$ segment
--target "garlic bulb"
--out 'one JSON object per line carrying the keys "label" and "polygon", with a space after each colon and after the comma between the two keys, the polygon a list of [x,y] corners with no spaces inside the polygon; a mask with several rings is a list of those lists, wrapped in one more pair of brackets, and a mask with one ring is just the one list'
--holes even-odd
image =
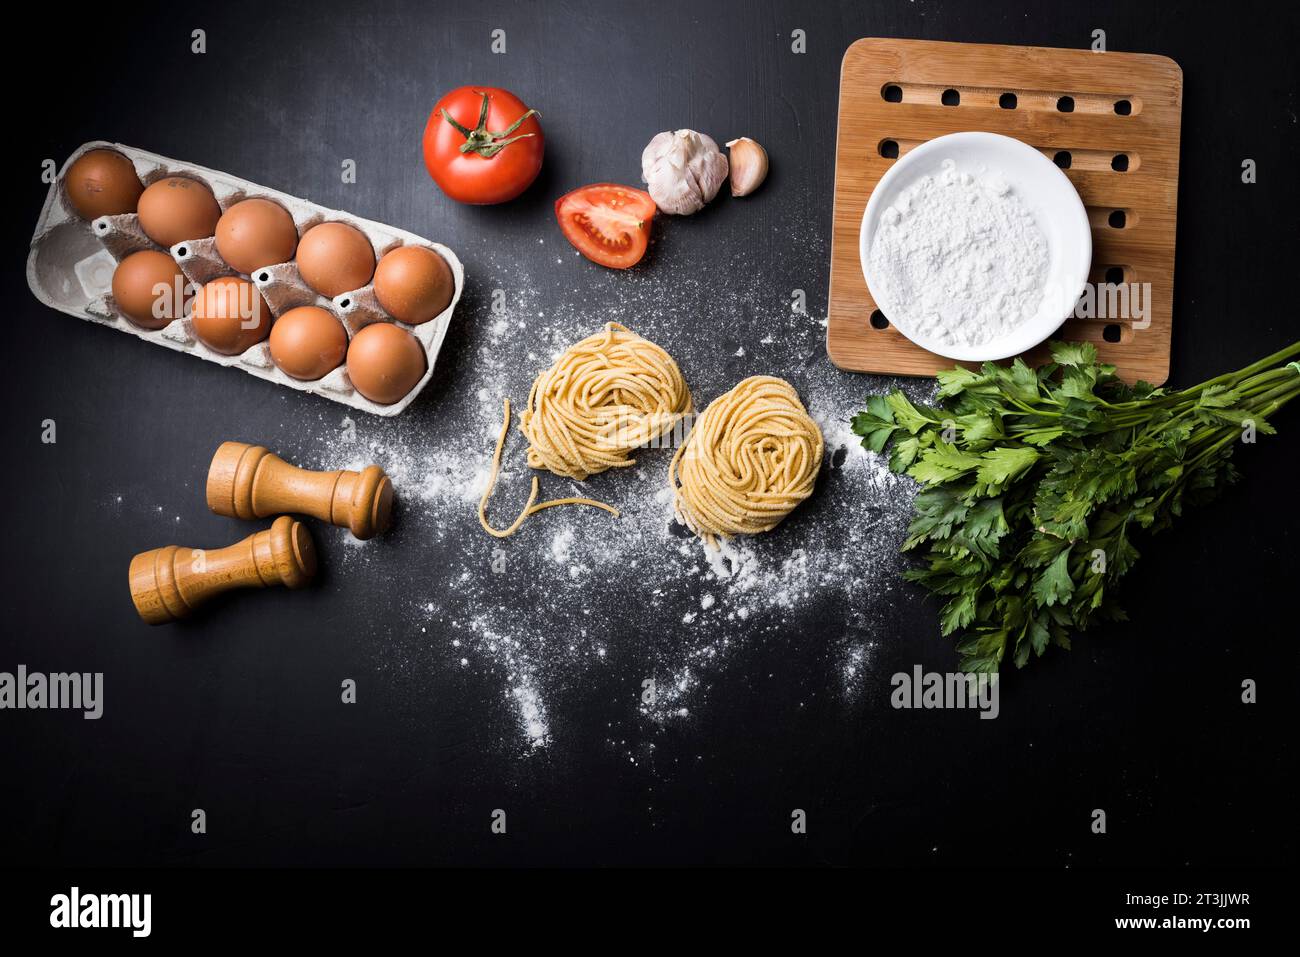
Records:
{"label": "garlic bulb", "polygon": [[695,213],[715,197],[728,174],[729,163],[711,137],[693,130],[682,129],[674,132],[667,131],[657,134],[646,147],[642,156],[642,177],[652,198],[663,213],[684,215]]}
{"label": "garlic bulb", "polygon": [[748,137],[740,137],[727,143],[730,153],[730,168],[731,192],[734,197],[742,197],[750,194],[763,182],[768,172],[769,162],[767,152],[760,144]]}

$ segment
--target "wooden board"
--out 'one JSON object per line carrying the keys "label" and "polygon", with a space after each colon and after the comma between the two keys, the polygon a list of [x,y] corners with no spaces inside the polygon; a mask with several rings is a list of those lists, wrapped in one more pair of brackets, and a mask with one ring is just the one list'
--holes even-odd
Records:
{"label": "wooden board", "polygon": [[[1056,160],[1081,195],[1093,227],[1092,283],[1120,282],[1150,289],[1145,320],[1107,318],[1069,319],[1055,337],[1095,342],[1103,361],[1114,363],[1125,380],[1164,383],[1169,370],[1182,87],[1182,69],[1172,60],[1158,55],[873,38],[857,40],[845,53],[841,75],[827,347],[835,365],[853,371],[926,376],[955,363],[915,346],[884,320],[868,292],[859,257],[859,232],[868,197],[897,155],[938,135],[969,130],[994,132],[1018,138]],[[1039,363],[1047,356],[1045,345],[1025,354],[1026,362]],[[1123,214],[1122,226],[1110,222],[1117,211]]]}

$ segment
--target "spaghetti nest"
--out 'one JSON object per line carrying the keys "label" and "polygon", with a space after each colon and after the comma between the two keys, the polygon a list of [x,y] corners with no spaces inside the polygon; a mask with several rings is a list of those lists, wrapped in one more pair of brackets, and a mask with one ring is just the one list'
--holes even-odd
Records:
{"label": "spaghetti nest", "polygon": [[[631,453],[664,435],[693,410],[692,398],[676,363],[662,348],[612,321],[601,331],[566,349],[553,366],[539,374],[532,386],[526,408],[520,417],[520,428],[530,443],[527,453],[528,466],[580,481],[597,473],[634,464]],[[494,491],[510,422],[509,399],[503,401],[503,419],[493,457],[488,483],[480,500],[478,514],[483,529],[499,539],[513,535],[529,516],[552,506],[581,505],[603,509],[618,517],[618,511],[610,505],[583,497],[570,497],[538,502],[539,482],[533,475],[528,503],[507,528],[495,529],[487,519],[487,505]]]}
{"label": "spaghetti nest", "polygon": [[770,531],[813,492],[825,448],[821,431],[806,411],[792,385],[772,376],[753,376],[709,404],[672,460],[669,476],[676,511],[683,522],[709,545],[716,545],[716,538]]}
{"label": "spaghetti nest", "polygon": [[566,349],[553,366],[537,375],[519,424],[530,444],[527,454],[528,466],[580,481],[604,470],[634,465],[631,453],[672,429],[693,408],[691,396],[676,362],[660,347],[617,323],[609,322],[603,330]]}

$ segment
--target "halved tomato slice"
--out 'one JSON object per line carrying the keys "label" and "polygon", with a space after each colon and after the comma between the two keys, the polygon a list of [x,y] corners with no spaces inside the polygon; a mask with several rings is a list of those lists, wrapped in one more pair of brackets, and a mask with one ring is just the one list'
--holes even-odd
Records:
{"label": "halved tomato slice", "polygon": [[651,223],[658,209],[649,194],[639,189],[611,183],[600,183],[582,187],[563,196],[555,202],[556,217],[567,240],[589,260],[610,268],[626,269],[640,261],[647,249]]}

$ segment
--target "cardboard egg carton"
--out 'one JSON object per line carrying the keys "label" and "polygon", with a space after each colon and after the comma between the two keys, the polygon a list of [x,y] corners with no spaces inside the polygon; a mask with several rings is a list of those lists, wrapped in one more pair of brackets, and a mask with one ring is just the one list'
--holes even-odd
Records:
{"label": "cardboard egg carton", "polygon": [[[410,404],[430,380],[454,310],[464,289],[463,264],[449,248],[403,230],[332,209],[224,173],[120,144],[96,141],[83,144],[68,158],[47,195],[32,240],[27,263],[28,285],[40,301],[65,313],[105,324],[166,348],[189,353],[224,366],[238,367],[249,374],[380,416],[396,416]],[[67,199],[64,184],[67,168],[85,152],[98,148],[114,149],[131,160],[144,186],[169,176],[185,175],[208,184],[223,212],[236,202],[255,197],[276,201],[291,214],[300,237],[313,226],[326,221],[344,222],[360,230],[371,241],[377,260],[394,247],[419,244],[436,252],[449,264],[456,284],[450,305],[434,319],[416,326],[399,322],[382,310],[371,284],[327,300],[302,281],[295,262],[267,264],[248,277],[260,291],[274,317],[301,305],[317,305],[329,311],[345,326],[349,337],[371,322],[393,322],[415,336],[426,353],[426,373],[405,397],[389,406],[371,402],[353,388],[343,364],[319,380],[303,382],[288,376],[274,365],[266,339],[238,355],[228,356],[209,349],[195,335],[189,312],[158,330],[139,328],[120,313],[110,291],[116,264],[135,251],[153,249],[170,253],[189,282],[200,285],[220,276],[240,275],[217,254],[214,237],[198,238],[163,250],[143,233],[135,213],[100,217],[90,222],[81,219]]]}

